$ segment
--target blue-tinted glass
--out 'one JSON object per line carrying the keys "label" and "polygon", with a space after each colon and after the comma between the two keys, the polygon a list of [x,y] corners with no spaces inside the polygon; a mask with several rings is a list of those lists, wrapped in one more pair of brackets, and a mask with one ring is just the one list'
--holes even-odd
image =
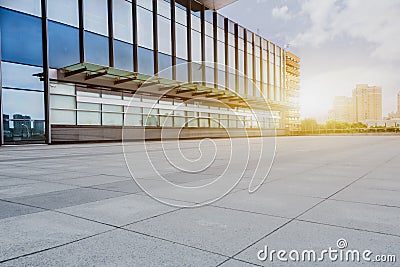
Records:
{"label": "blue-tinted glass", "polygon": [[132,71],[133,69],[133,45],[121,41],[115,40],[114,41],[114,63],[115,67],[120,69]]}
{"label": "blue-tinted glass", "polygon": [[44,97],[43,92],[28,91],[9,89],[3,89],[2,93],[3,101],[3,119],[4,139],[6,143],[22,141],[40,141],[44,140],[44,131],[45,127],[44,118]]}
{"label": "blue-tinted glass", "polygon": [[100,35],[89,32],[85,32],[85,61],[96,64],[107,66],[109,65],[109,59],[108,40],[107,38]]}
{"label": "blue-tinted glass", "polygon": [[43,82],[37,77],[32,75],[43,72],[43,68],[5,62],[1,62],[2,80],[2,86],[5,87],[16,88],[30,90],[38,90],[43,91]]}
{"label": "blue-tinted glass", "polygon": [[153,75],[154,73],[154,55],[152,50],[147,49],[140,47],[138,47],[138,69],[140,73],[144,74]]}
{"label": "blue-tinted glass", "polygon": [[172,64],[172,60],[171,56],[166,55],[161,53],[159,53],[158,56],[159,75],[159,76],[168,79],[172,79],[172,67],[171,69]]}
{"label": "blue-tinted glass", "polygon": [[55,22],[49,21],[48,26],[49,48],[49,62],[51,68],[59,68],[71,65],[79,62],[79,32],[77,28],[72,27],[61,24]]}
{"label": "blue-tinted glass", "polygon": [[0,8],[1,47],[2,60],[7,61],[32,65],[42,66],[42,50],[41,19],[39,18]]}
{"label": "blue-tinted glass", "polygon": [[179,58],[176,58],[176,80],[183,82],[187,82],[188,80],[188,65],[186,60],[183,60]]}

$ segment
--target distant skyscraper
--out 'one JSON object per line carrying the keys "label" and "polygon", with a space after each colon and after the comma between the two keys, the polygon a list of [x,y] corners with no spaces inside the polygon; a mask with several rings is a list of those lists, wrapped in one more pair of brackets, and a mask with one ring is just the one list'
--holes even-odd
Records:
{"label": "distant skyscraper", "polygon": [[397,95],[397,117],[400,117],[400,90]]}
{"label": "distant skyscraper", "polygon": [[5,114],[3,114],[3,125],[4,131],[8,131],[10,130],[9,115]]}
{"label": "distant skyscraper", "polygon": [[354,110],[353,99],[352,97],[340,96],[336,96],[334,100],[333,108],[330,112],[329,110],[328,120],[342,121],[350,123],[354,122]]}
{"label": "distant skyscraper", "polygon": [[44,121],[34,121],[33,124],[33,128],[32,133],[38,135],[44,134],[45,125]]}
{"label": "distant skyscraper", "polygon": [[355,121],[361,122],[365,122],[367,120],[382,120],[382,88],[375,86],[369,86],[366,84],[359,84],[353,91],[353,97],[354,109]]}
{"label": "distant skyscraper", "polygon": [[19,136],[29,136],[31,131],[31,118],[30,116],[26,116],[19,114],[14,114],[13,117],[14,131],[14,135]]}

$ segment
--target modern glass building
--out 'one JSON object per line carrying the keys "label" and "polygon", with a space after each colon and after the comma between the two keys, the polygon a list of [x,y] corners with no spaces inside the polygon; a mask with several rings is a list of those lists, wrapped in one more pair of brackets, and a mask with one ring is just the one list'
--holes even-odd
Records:
{"label": "modern glass building", "polygon": [[[278,46],[219,14],[216,10],[234,1],[229,0],[5,0],[0,0],[1,52],[1,87],[0,91],[1,119],[1,144],[39,142],[46,143],[88,141],[121,140],[123,127],[132,129],[133,139],[158,139],[161,129],[170,130],[183,129],[182,137],[192,138],[204,136],[224,137],[224,129],[237,129],[237,136],[242,135],[240,129],[255,129],[253,135],[270,135],[277,129],[279,135],[284,133],[285,114],[288,108],[285,100],[286,74],[285,51]],[[250,103],[258,117],[256,122],[246,104]],[[147,90],[137,94],[138,88],[146,86]],[[272,111],[266,109],[266,100]],[[144,128],[150,130],[142,135]]]}

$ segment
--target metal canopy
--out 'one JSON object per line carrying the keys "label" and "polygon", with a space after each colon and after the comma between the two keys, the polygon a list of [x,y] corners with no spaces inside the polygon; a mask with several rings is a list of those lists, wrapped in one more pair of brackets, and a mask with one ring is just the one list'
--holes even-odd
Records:
{"label": "metal canopy", "polygon": [[142,74],[89,63],[80,63],[61,68],[57,70],[57,81],[70,82],[98,87],[106,87],[112,90],[124,91],[149,95],[158,96],[156,97],[165,96],[170,98],[195,99],[204,102],[214,102],[219,101],[228,106],[235,107],[253,108],[265,110],[265,104],[267,103],[272,107],[280,110],[286,107],[280,102],[267,102],[261,97],[252,97],[248,96],[242,97],[236,93],[226,89],[208,87],[200,84],[175,81],[159,77]]}
{"label": "metal canopy", "polygon": [[[191,6],[192,10],[195,11],[200,11],[202,5],[206,7],[207,9],[216,10],[220,9],[232,3],[238,1],[236,0],[194,0],[196,1],[192,1]],[[182,5],[187,7],[187,0],[176,0],[176,2]]]}

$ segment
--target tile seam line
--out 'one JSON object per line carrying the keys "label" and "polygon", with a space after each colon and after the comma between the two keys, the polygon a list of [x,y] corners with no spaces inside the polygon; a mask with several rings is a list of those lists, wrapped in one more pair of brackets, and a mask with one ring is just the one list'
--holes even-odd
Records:
{"label": "tile seam line", "polygon": [[[260,238],[246,247],[241,250],[230,257],[232,259],[244,251],[257,243],[263,239],[264,239],[286,226],[300,217],[308,212],[326,201],[330,198],[347,188],[351,186],[353,184],[362,179],[375,170],[380,167],[389,162],[395,158],[400,155],[400,153],[398,153],[398,154],[390,158],[390,159],[370,170],[366,173],[361,176],[342,188],[338,190],[324,199],[323,199],[301,213],[292,219],[278,227],[264,236]],[[217,267],[221,265],[224,264],[222,263],[219,265],[217,265]]]}

